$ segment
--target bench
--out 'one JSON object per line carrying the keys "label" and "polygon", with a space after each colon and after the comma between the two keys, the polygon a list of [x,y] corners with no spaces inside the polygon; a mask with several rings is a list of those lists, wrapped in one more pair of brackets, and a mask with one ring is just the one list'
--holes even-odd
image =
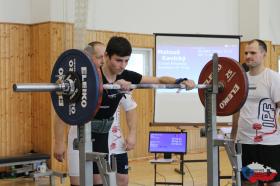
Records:
{"label": "bench", "polygon": [[45,162],[50,159],[50,156],[46,154],[36,153],[28,153],[28,154],[12,156],[10,157],[0,157],[0,167],[13,166],[19,165],[34,164],[39,164]]}
{"label": "bench", "polygon": [[65,179],[67,176],[67,174],[54,171],[48,169],[46,172],[42,173],[37,171],[37,167],[43,163],[46,163],[50,158],[51,157],[47,154],[37,153],[28,153],[28,154],[12,156],[10,157],[0,157],[0,167],[8,167],[12,166],[13,167],[18,165],[22,165],[22,168],[13,168],[12,171],[14,173],[22,173],[29,174],[29,172],[33,172],[29,175],[35,180],[38,178],[42,176],[49,176],[50,180],[51,186],[55,186],[55,180],[54,178],[55,176],[60,178],[61,183],[64,183]]}

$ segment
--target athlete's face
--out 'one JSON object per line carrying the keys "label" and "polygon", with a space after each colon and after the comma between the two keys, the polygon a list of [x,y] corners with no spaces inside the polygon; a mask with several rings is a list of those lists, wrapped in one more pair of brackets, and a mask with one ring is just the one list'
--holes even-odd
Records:
{"label": "athlete's face", "polygon": [[92,57],[94,62],[100,67],[104,64],[104,60],[105,46],[100,44],[99,44],[95,46],[94,49],[94,53]]}
{"label": "athlete's face", "polygon": [[105,55],[105,56],[107,63],[108,67],[112,73],[113,72],[115,74],[121,74],[123,72],[127,65],[129,60],[130,56],[127,56],[121,57],[115,54],[110,57],[107,55]]}
{"label": "athlete's face", "polygon": [[265,55],[265,51],[260,48],[258,42],[257,43],[256,41],[252,43],[247,45],[245,48],[245,61],[248,66],[252,68],[257,67],[264,61]]}

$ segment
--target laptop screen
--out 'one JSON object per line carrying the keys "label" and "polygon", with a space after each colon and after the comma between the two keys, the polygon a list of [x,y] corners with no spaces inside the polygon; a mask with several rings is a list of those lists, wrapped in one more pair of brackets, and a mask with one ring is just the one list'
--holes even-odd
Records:
{"label": "laptop screen", "polygon": [[151,131],[149,134],[149,152],[154,153],[168,153],[185,154],[187,151],[187,133],[185,132],[165,132]]}

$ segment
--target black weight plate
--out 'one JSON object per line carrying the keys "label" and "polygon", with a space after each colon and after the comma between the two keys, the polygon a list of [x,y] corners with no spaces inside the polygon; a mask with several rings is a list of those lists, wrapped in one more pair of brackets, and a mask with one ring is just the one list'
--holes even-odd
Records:
{"label": "black weight plate", "polygon": [[75,49],[71,49],[62,53],[59,57],[54,65],[51,76],[51,82],[56,83],[65,78],[69,73],[73,73],[77,76],[80,81],[81,87],[81,94],[79,98],[74,102],[69,99],[69,96],[64,95],[60,95],[55,92],[51,93],[52,102],[55,110],[58,116],[66,123],[72,125],[82,125],[86,123],[91,120],[94,116],[96,112],[98,106],[99,94],[99,78],[97,70],[90,57],[86,55],[83,51]]}

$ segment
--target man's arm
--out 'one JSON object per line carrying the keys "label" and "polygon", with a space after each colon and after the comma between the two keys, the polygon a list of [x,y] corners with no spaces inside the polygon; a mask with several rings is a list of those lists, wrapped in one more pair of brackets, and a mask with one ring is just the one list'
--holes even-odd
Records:
{"label": "man's arm", "polygon": [[134,149],[136,142],[137,125],[137,113],[136,108],[128,111],[126,111],[126,118],[128,129],[128,135],[125,140],[126,150],[128,151]]}
{"label": "man's arm", "polygon": [[54,129],[55,144],[54,149],[54,155],[55,159],[56,159],[60,162],[62,162],[65,156],[65,152],[64,135],[64,130],[66,126],[66,125],[57,115],[55,116]]}
{"label": "man's arm", "polygon": [[277,102],[276,105],[277,108],[280,109],[280,102]]}
{"label": "man's arm", "polygon": [[137,124],[137,112],[136,110],[137,104],[133,99],[131,94],[125,94],[125,96],[121,99],[120,104],[123,108],[125,110],[126,116],[126,120],[128,128],[128,134],[125,138],[125,146],[126,150],[132,150],[135,146],[136,142]]}
{"label": "man's arm", "polygon": [[239,114],[241,113],[238,112],[234,114],[233,115],[232,128],[231,135],[231,139],[237,140],[236,139],[236,138],[238,127]]}
{"label": "man's arm", "polygon": [[[167,76],[157,77],[143,76],[140,83],[155,84],[175,84],[176,82],[176,78],[171,77]],[[195,88],[195,82],[192,80],[184,80],[179,82],[187,86],[189,88],[187,89],[191,89]]]}
{"label": "man's arm", "polygon": [[280,102],[277,102],[276,104],[277,110],[277,114],[276,119],[278,124],[280,125]]}
{"label": "man's arm", "polygon": [[[186,79],[188,78],[182,79],[177,79],[172,77],[166,76],[159,77],[147,76],[142,76],[140,83],[145,84],[178,84],[182,84],[186,86],[188,90],[195,88],[195,82],[192,80]],[[130,89],[131,82],[127,81],[123,79],[120,79],[115,82],[115,83],[120,85],[121,89],[129,91]],[[179,80],[181,81],[176,81]]]}

